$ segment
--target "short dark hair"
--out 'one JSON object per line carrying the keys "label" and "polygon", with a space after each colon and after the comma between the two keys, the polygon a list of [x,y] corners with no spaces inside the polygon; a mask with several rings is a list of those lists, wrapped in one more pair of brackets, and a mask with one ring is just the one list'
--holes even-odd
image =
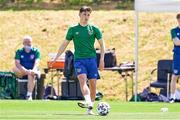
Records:
{"label": "short dark hair", "polygon": [[90,12],[91,13],[92,12],[92,8],[87,6],[82,6],[79,11],[79,13],[86,12]]}
{"label": "short dark hair", "polygon": [[178,19],[180,19],[180,13],[178,13],[176,17]]}

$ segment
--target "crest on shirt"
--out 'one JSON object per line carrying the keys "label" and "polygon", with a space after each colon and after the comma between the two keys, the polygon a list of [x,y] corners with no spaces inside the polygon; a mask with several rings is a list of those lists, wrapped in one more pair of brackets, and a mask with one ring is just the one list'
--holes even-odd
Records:
{"label": "crest on shirt", "polygon": [[74,33],[77,35],[79,35],[79,32]]}
{"label": "crest on shirt", "polygon": [[92,35],[93,33],[92,29],[91,31],[90,29],[88,32],[89,35]]}
{"label": "crest on shirt", "polygon": [[24,58],[24,56],[22,55],[19,57]]}
{"label": "crest on shirt", "polygon": [[31,54],[30,59],[34,59],[34,57],[36,56],[32,55]]}
{"label": "crest on shirt", "polygon": [[175,69],[174,72],[176,75],[178,72],[178,70]]}
{"label": "crest on shirt", "polygon": [[94,74],[95,77],[97,77],[97,74]]}
{"label": "crest on shirt", "polygon": [[93,34],[93,30],[92,27],[89,26],[88,29],[88,34],[91,35]]}
{"label": "crest on shirt", "polygon": [[79,74],[81,72],[81,68],[78,68],[77,71]]}
{"label": "crest on shirt", "polygon": [[177,33],[178,37],[180,34],[180,33]]}

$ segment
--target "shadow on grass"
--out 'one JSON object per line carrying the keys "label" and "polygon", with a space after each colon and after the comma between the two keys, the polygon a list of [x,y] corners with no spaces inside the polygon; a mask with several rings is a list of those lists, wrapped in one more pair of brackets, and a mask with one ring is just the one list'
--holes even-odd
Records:
{"label": "shadow on grass", "polygon": [[[40,118],[37,116],[43,116],[43,119],[46,119],[48,115],[49,117],[52,116],[56,117],[59,116],[80,116],[84,117],[85,116],[90,116],[86,114],[74,113],[75,114],[71,113],[58,113],[52,114],[54,113],[50,114],[52,113],[47,114],[49,113],[41,113],[35,114],[37,113],[31,114],[33,113],[27,114],[23,114],[25,113],[21,114],[9,115],[7,117],[5,116],[0,116],[0,119],[6,119],[17,117],[15,118],[22,119],[20,118],[24,119],[24,117],[29,118],[30,120],[30,118],[34,119],[35,117]],[[93,115],[91,116],[100,116],[97,114]]]}

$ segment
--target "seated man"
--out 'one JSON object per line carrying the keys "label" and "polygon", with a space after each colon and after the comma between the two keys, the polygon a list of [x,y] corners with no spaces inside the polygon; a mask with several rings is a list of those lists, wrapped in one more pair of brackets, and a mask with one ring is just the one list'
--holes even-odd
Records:
{"label": "seated man", "polygon": [[40,59],[40,53],[38,49],[32,46],[32,38],[29,36],[25,36],[23,39],[23,48],[17,50],[15,56],[15,68],[13,68],[13,72],[15,72],[16,76],[20,78],[27,76],[28,80],[27,91],[26,99],[28,100],[32,100],[32,94],[35,84],[35,75],[37,75],[39,74],[38,69],[38,67]]}

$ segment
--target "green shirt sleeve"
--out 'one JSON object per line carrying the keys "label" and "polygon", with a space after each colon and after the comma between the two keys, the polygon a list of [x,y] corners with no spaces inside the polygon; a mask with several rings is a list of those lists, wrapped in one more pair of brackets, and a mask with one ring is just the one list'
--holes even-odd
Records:
{"label": "green shirt sleeve", "polygon": [[173,40],[176,36],[177,37],[175,29],[172,29],[171,32],[171,36]]}
{"label": "green shirt sleeve", "polygon": [[18,49],[15,54],[15,58],[16,60],[20,60],[20,51]]}
{"label": "green shirt sleeve", "polygon": [[40,56],[40,52],[37,48],[35,55],[35,58],[38,59],[40,59],[41,55]]}
{"label": "green shirt sleeve", "polygon": [[102,33],[98,27],[94,27],[95,34],[95,38],[98,40],[102,39]]}
{"label": "green shirt sleeve", "polygon": [[73,38],[73,31],[72,27],[70,27],[67,32],[66,36],[66,40],[71,41]]}

